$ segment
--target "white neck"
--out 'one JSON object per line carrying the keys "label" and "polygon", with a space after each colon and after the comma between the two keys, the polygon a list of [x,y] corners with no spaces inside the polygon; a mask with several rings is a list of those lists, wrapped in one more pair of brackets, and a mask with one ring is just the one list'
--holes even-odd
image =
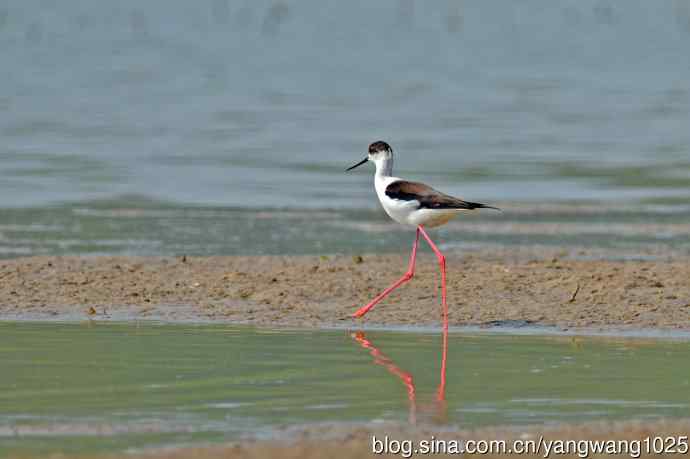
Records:
{"label": "white neck", "polygon": [[373,161],[376,167],[376,176],[381,177],[388,177],[392,176],[393,163],[393,159],[391,156],[390,158],[378,159]]}

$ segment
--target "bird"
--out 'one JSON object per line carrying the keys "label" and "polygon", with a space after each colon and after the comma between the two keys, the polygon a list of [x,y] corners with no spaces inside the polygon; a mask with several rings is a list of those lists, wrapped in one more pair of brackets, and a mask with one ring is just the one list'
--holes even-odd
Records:
{"label": "bird", "polygon": [[383,208],[390,218],[401,224],[416,227],[416,235],[407,271],[402,277],[368,303],[360,308],[353,314],[353,318],[361,318],[394,290],[413,278],[420,235],[424,238],[437,257],[441,274],[441,291],[443,314],[443,326],[446,331],[448,327],[448,313],[446,283],[446,258],[427,233],[426,229],[442,226],[461,213],[478,209],[487,209],[500,210],[499,208],[479,203],[466,201],[443,193],[425,184],[406,180],[393,176],[393,150],[389,144],[380,140],[369,144],[367,157],[345,170],[350,171],[369,162],[373,162],[376,168],[374,182],[376,193]]}

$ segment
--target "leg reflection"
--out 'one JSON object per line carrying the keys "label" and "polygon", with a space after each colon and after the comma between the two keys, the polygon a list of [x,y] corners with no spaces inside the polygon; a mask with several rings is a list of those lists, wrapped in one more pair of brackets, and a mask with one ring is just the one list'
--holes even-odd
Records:
{"label": "leg reflection", "polygon": [[[412,374],[402,369],[391,359],[379,350],[372,342],[368,340],[363,331],[358,331],[351,335],[362,347],[368,350],[373,359],[373,363],[383,366],[390,373],[400,379],[407,389],[407,393],[409,405],[409,422],[415,424],[417,420],[417,392]],[[432,412],[432,418],[438,422],[447,422],[447,412],[445,392],[446,382],[446,368],[448,341],[448,330],[445,326],[443,329],[442,346],[441,369],[440,382],[436,392],[436,396],[434,402],[430,407]],[[422,409],[427,410],[427,407],[422,406]]]}
{"label": "leg reflection", "polygon": [[448,345],[448,335],[447,314],[444,318],[445,321],[442,332],[442,348],[441,367],[440,382],[437,390],[435,414],[439,423],[447,423],[447,407],[445,391],[446,387],[446,376]]}

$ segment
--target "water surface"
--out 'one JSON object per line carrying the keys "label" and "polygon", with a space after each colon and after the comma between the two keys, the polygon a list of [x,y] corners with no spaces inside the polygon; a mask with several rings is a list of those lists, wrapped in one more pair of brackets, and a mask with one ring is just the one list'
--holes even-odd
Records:
{"label": "water surface", "polygon": [[[277,209],[256,210],[239,208],[182,205],[131,197],[127,199],[95,201],[29,209],[0,209],[0,258],[33,255],[117,254],[122,255],[184,255],[329,254],[340,253],[353,254],[406,251],[414,236],[413,230],[394,223],[380,210],[325,209],[321,210]],[[490,211],[461,217],[442,228],[434,236],[442,249],[462,253],[507,247],[511,250],[550,249],[576,253],[586,248],[585,256],[603,256],[611,258],[655,258],[690,256],[690,207],[663,203],[606,206],[601,204],[533,205],[512,203],[502,213]]]}
{"label": "water surface", "polygon": [[[690,9],[685,2],[531,1],[518,3],[502,0],[476,2],[395,0],[338,2],[275,0],[246,1],[206,0],[193,4],[179,0],[138,2],[9,0],[0,5],[0,51],[5,58],[0,74],[0,257],[49,253],[304,253],[398,246],[396,238],[345,230],[343,213],[354,212],[357,218],[376,209],[370,172],[343,173],[345,167],[362,158],[369,142],[379,138],[389,140],[397,151],[397,172],[469,199],[514,208],[554,202],[564,206],[582,202],[612,210],[603,223],[628,224],[628,215],[614,210],[625,206],[640,218],[656,223],[660,211],[639,209],[652,202],[671,209],[687,225],[690,205]],[[651,246],[664,245],[668,250],[687,247],[688,228],[639,229],[633,238],[617,232],[590,237],[595,245],[621,244],[643,252]],[[107,212],[138,207],[142,201],[177,206],[174,213],[113,222]],[[457,235],[466,242],[529,243],[519,232],[506,237],[472,231]],[[543,244],[559,244],[559,237],[532,231]],[[95,203],[116,202],[103,216],[92,212]],[[586,224],[592,220],[586,212],[580,220],[570,213],[570,220]],[[222,209],[217,222],[209,217],[208,209]],[[324,225],[323,210],[339,212]],[[257,208],[279,216],[267,221],[266,213],[252,214]],[[283,220],[279,211],[296,212]],[[657,236],[671,233],[669,244]],[[268,224],[283,231],[263,231]]]}
{"label": "water surface", "polygon": [[119,451],[134,448],[223,442],[246,438],[263,438],[287,435],[289,426],[363,425],[385,421],[451,428],[502,425],[550,424],[564,422],[687,416],[690,405],[690,344],[686,341],[523,336],[450,333],[444,399],[440,400],[442,341],[439,333],[264,330],[226,325],[177,325],[93,323],[76,324],[0,322],[0,453],[60,451],[71,452]]}

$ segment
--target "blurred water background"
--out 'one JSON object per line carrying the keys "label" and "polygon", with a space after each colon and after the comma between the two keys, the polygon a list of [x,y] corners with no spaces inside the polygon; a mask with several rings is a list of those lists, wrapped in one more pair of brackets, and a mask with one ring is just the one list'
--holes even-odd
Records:
{"label": "blurred water background", "polygon": [[499,204],[506,212],[463,219],[441,231],[445,248],[543,246],[598,248],[612,256],[690,255],[690,1],[645,2],[640,0],[418,1],[213,0],[87,1],[5,0],[0,11],[0,257],[40,254],[183,254],[320,253],[399,250],[411,235],[389,224],[374,198],[371,170],[345,174],[343,169],[363,157],[371,140],[387,139],[397,153],[396,172],[474,201]]}

